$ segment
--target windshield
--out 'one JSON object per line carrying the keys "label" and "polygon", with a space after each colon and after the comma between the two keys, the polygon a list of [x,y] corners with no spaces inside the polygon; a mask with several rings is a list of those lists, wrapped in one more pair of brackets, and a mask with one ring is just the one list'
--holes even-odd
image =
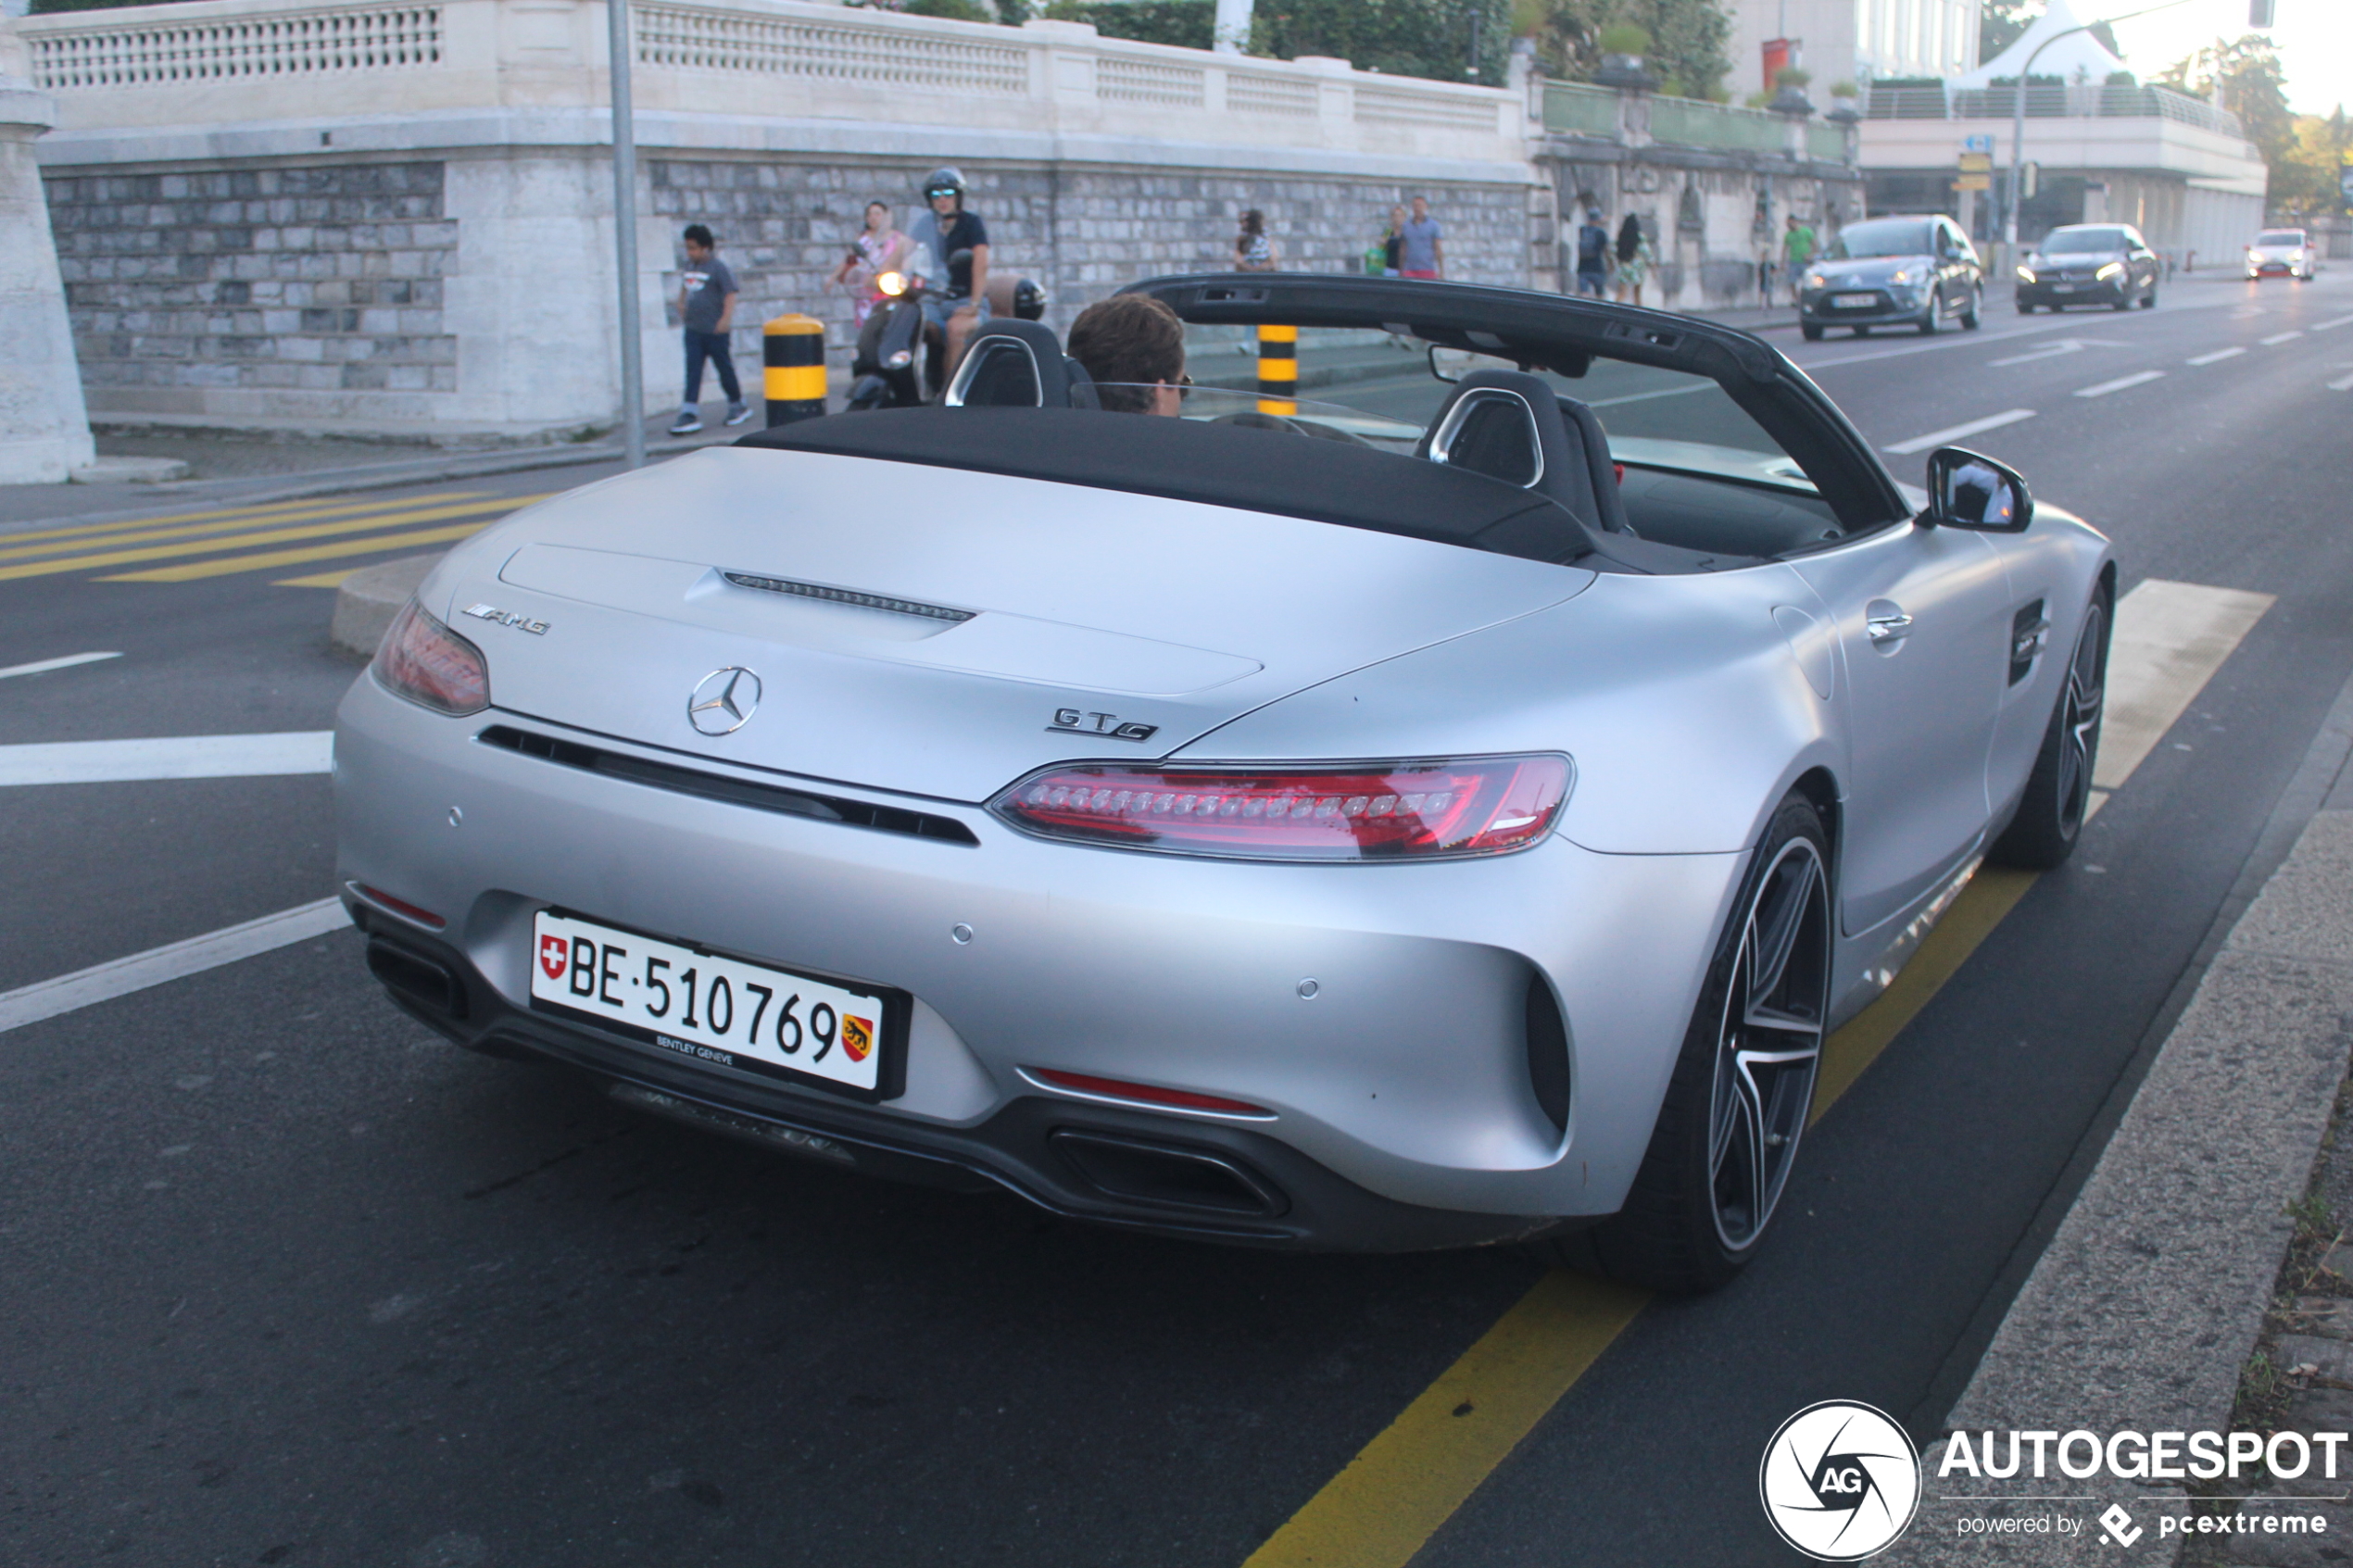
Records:
{"label": "windshield", "polygon": [[2259,234],[2256,245],[2271,246],[2291,246],[2302,245],[2304,237],[2301,231],[2267,231]]}
{"label": "windshield", "polygon": [[[1182,399],[1182,418],[1251,424],[1279,418],[1309,435],[1359,442],[1410,454],[1448,396],[1452,382],[1476,370],[1518,369],[1513,361],[1466,351],[1438,349],[1434,357],[1420,340],[1360,330],[1307,328],[1298,331],[1296,367],[1308,395],[1270,399],[1258,391],[1254,339],[1234,329],[1195,326],[1188,328],[1188,370],[1195,383]],[[1617,461],[1810,494],[1814,485],[1781,446],[1711,378],[1598,358],[1581,378],[1536,371],[1557,393],[1592,408]]]}
{"label": "windshield", "polygon": [[2057,230],[2046,236],[2040,248],[2046,254],[2096,254],[2120,251],[2126,248],[2122,232],[2110,226]]}
{"label": "windshield", "polygon": [[1860,222],[1847,226],[1832,243],[1823,258],[1831,260],[1890,257],[1925,256],[1932,252],[1931,224],[1924,220],[1906,219]]}

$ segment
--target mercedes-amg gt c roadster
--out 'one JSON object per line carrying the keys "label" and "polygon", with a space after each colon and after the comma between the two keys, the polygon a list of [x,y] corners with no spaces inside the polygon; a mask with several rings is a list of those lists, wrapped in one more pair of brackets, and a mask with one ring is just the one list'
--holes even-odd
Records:
{"label": "mercedes-amg gt c roadster", "polygon": [[[1981,861],[2055,865],[2076,841],[2091,790],[2115,578],[2107,540],[1987,458],[1945,447],[1908,495],[1826,395],[1758,338],[1668,314],[1502,288],[1363,278],[1214,274],[1139,283],[1183,320],[1198,387],[1172,419],[1092,382],[1041,324],[1000,321],[979,335],[941,406],[814,418],[547,499],[471,538],[437,565],[340,709],[335,747],[340,883],[375,974],[414,1017],[476,1050],[572,1063],[629,1104],[849,1170],[1016,1194],[1062,1215],[1236,1244],[1390,1251],[1505,1242],[1667,1289],[1721,1284],[1761,1245],[1806,1128],[1825,1034],[1876,997]],[[1252,328],[1292,327],[1324,403],[1252,389]]]}

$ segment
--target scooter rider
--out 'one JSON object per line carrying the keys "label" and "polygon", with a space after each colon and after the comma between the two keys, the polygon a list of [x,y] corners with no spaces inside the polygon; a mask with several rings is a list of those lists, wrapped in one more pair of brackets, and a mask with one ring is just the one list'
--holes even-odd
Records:
{"label": "scooter rider", "polygon": [[946,280],[945,294],[926,292],[920,302],[927,322],[942,330],[947,340],[946,374],[952,375],[968,337],[990,317],[987,297],[989,249],[986,226],[978,216],[965,209],[966,182],[959,169],[946,166],[927,175],[922,191],[930,209],[919,216],[908,230],[919,251],[928,246],[933,260],[923,269],[930,278]]}

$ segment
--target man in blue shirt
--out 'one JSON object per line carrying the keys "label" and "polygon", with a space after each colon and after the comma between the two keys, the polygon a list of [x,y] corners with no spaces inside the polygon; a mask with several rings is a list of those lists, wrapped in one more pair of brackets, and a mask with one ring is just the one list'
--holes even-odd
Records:
{"label": "man in blue shirt", "polygon": [[1442,227],[1430,216],[1428,197],[1416,194],[1412,200],[1412,216],[1400,231],[1400,274],[1406,278],[1434,280],[1443,278]]}
{"label": "man in blue shirt", "polygon": [[[934,263],[924,270],[935,286],[922,295],[921,306],[927,322],[946,333],[946,374],[952,375],[968,336],[990,318],[987,295],[990,251],[987,229],[979,216],[965,209],[966,184],[959,169],[950,167],[936,170],[925,181],[925,195],[929,207],[909,228],[910,236],[919,249],[928,249]],[[944,279],[944,293],[934,292]]]}
{"label": "man in blue shirt", "polygon": [[1592,208],[1586,213],[1586,221],[1579,228],[1577,241],[1577,270],[1578,292],[1598,298],[1604,297],[1610,241],[1600,209]]}

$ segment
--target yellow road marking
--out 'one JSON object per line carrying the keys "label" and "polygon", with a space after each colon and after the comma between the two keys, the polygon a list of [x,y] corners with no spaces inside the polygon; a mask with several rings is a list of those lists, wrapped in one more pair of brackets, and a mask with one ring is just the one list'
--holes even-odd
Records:
{"label": "yellow road marking", "polygon": [[[1403,1568],[1637,1316],[1649,1298],[1620,1286],[1558,1270],[1548,1273],[1248,1560],[1243,1568]],[[2096,811],[2183,711],[2272,602],[2271,596],[2152,581],[2138,585],[2118,604],[2108,691],[2123,686],[2132,717],[2120,767],[2112,767],[2105,739],[2090,810]],[[2037,872],[1981,866],[1880,998],[1826,1040],[1810,1123],[1818,1122],[1931,1001],[2040,878]]]}
{"label": "yellow road marking", "polygon": [[[107,551],[65,558],[0,566],[0,581],[247,548],[403,524],[512,510],[545,497],[538,495],[507,497],[378,514],[370,517],[210,537],[203,540]],[[169,577],[136,575],[106,580],[171,581]],[[293,555],[285,559],[325,558]],[[366,546],[341,554],[363,553]]]}
{"label": "yellow road marking", "polygon": [[189,538],[259,526],[275,527],[296,521],[387,512],[430,505],[487,498],[481,493],[459,492],[404,497],[396,501],[330,504],[282,510],[261,517],[241,516],[198,523],[182,523],[169,527],[150,526],[154,520],[135,525],[120,525],[102,537],[79,537],[27,546],[11,542],[18,536],[0,535],[0,561],[82,550],[108,549],[126,545],[171,538]]}
{"label": "yellow road marking", "polygon": [[274,581],[271,585],[282,586],[328,588],[339,588],[345,580],[361,569],[356,566],[306,576]]}
{"label": "yellow road marking", "polygon": [[198,561],[138,572],[109,575],[97,580],[106,582],[177,583],[321,560],[388,551],[416,546],[444,543],[467,537],[490,525],[486,521],[355,540],[346,540],[331,545]]}
{"label": "yellow road marking", "polygon": [[1509,1453],[1646,1304],[1648,1294],[1557,1271],[1545,1275],[1341,1472],[1250,1558],[1245,1568],[1367,1568],[1405,1562]]}
{"label": "yellow road marking", "polygon": [[[311,498],[154,516],[0,535],[9,543],[57,538],[97,536],[121,530],[186,522],[281,521],[288,513],[306,508],[336,505],[320,498]],[[481,494],[477,492],[452,492],[404,497],[396,502],[362,502],[342,503],[356,508],[447,501]]]}

